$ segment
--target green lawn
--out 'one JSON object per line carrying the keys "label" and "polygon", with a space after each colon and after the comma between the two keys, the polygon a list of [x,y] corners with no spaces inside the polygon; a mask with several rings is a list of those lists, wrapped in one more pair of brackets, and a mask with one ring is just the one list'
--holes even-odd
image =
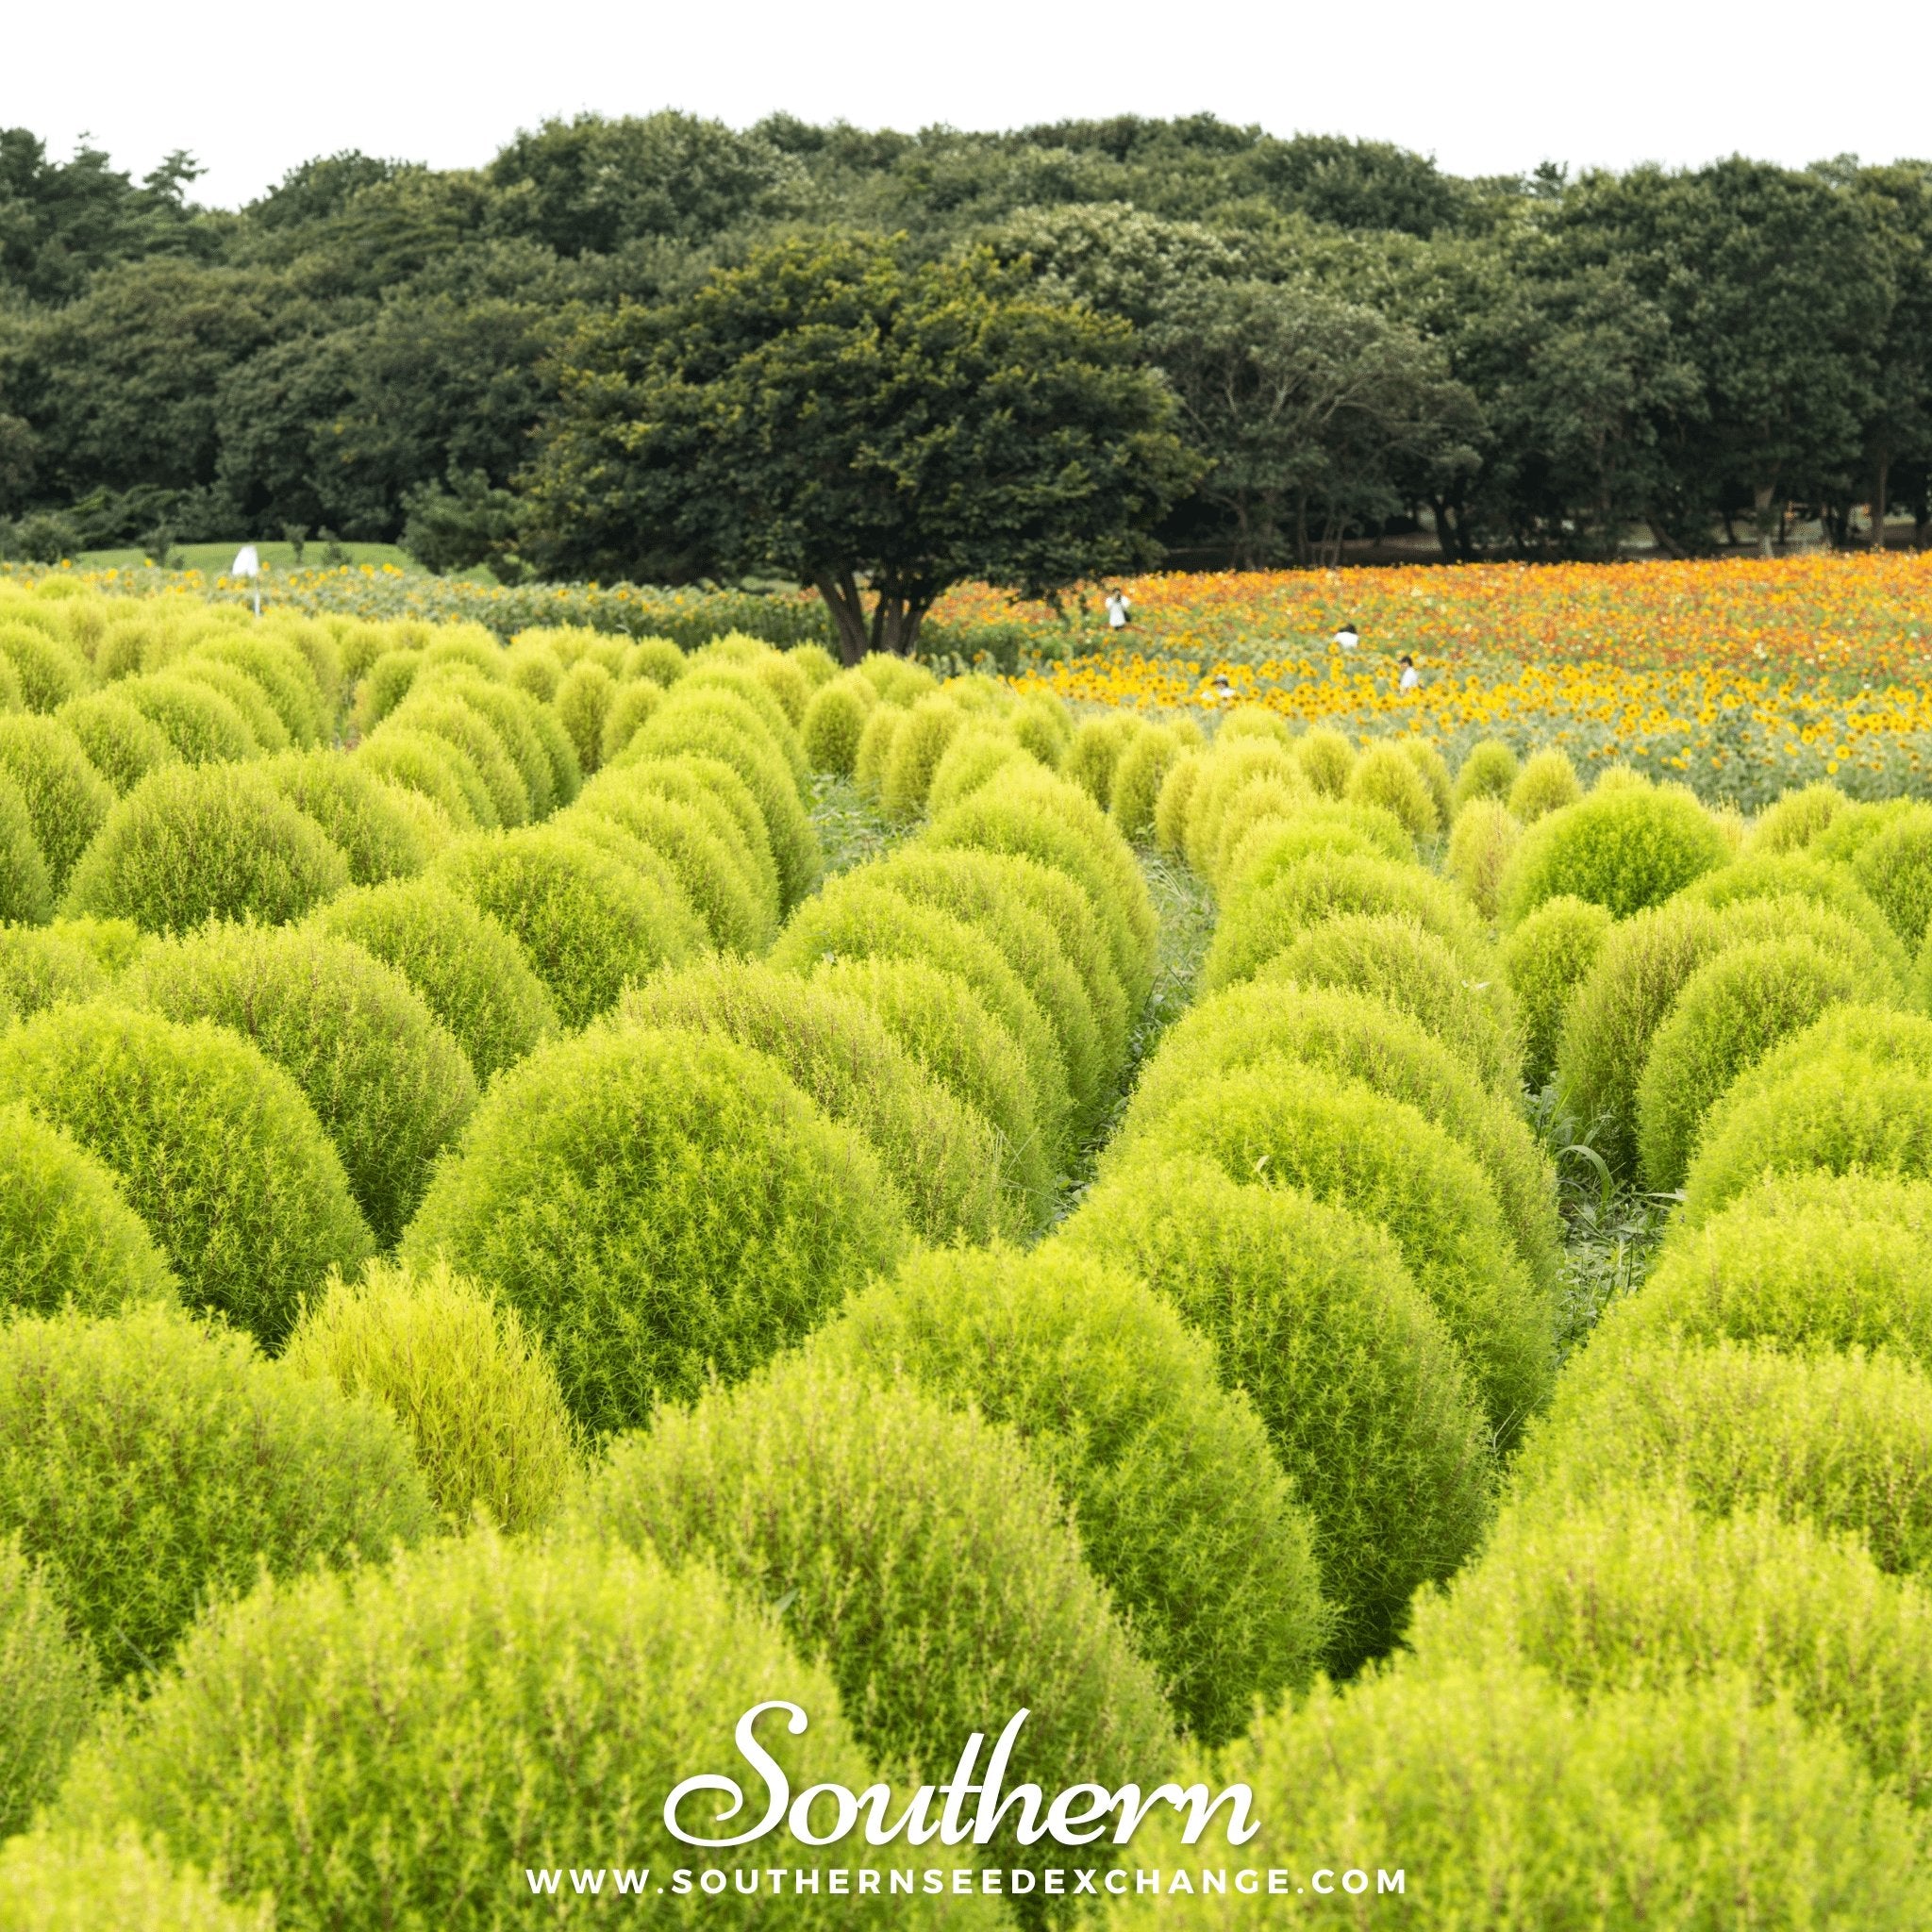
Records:
{"label": "green lawn", "polygon": [[[242,544],[241,541],[178,545],[174,555],[176,567],[218,574],[227,571]],[[413,575],[424,575],[423,569],[397,545],[373,542],[343,542],[341,546],[351,565],[393,565]],[[148,557],[140,547],[83,552],[74,560],[81,566],[94,568],[138,568]],[[296,567],[293,547],[286,541],[257,541],[256,547],[265,571],[287,572]],[[322,568],[324,544],[311,539],[305,547],[304,568]]]}

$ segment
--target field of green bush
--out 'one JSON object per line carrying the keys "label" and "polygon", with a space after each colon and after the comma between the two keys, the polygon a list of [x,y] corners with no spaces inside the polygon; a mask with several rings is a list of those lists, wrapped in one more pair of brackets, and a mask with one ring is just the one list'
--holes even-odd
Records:
{"label": "field of green bush", "polygon": [[[879,656],[843,669],[822,647],[300,614],[91,592],[58,582],[0,595],[0,1928],[488,1928],[642,1912],[681,1924],[1395,1924],[1440,1928],[1915,1926],[1932,1923],[1932,805],[1790,793],[1751,822],[1615,768],[1586,791],[1561,754],[1351,740],[1247,707],[1185,716],[1091,709]],[[671,1837],[662,1806],[681,1779],[730,1768],[740,1715],[776,1697],[810,1712],[802,1735],[763,1724],[793,1788],[935,1785],[1024,1707],[1007,1787],[1249,1786],[1260,1836],[1184,1843],[1175,1812],[1073,1852],[1002,1825],[986,1844],[749,1848],[751,1866],[978,1866],[976,1890],[532,1897],[529,1872],[735,1865]],[[1085,1898],[1046,1885],[1057,1864],[1112,1876]],[[1241,1868],[1288,1874],[1288,1891],[1210,1886]]]}

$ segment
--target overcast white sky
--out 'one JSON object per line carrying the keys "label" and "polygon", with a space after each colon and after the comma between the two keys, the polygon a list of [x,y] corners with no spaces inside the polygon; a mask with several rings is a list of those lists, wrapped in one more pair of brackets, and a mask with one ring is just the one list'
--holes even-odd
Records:
{"label": "overcast white sky", "polygon": [[1811,0],[1611,8],[1557,0],[1381,0],[1375,5],[1121,0],[1110,6],[1031,0],[922,8],[906,0],[684,0],[622,5],[604,0],[479,0],[427,8],[416,0],[337,0],[319,8],[216,0],[180,11],[109,0],[82,8],[9,1],[0,11],[0,125],[30,126],[63,156],[84,131],[138,174],[174,146],[192,148],[208,171],[197,192],[214,205],[240,205],[307,157],[349,146],[448,166],[480,164],[519,126],[589,108],[611,114],[676,107],[745,126],[774,109],[867,125],[1001,127],[1066,117],[1209,111],[1280,133],[1327,132],[1400,142],[1458,173],[1524,172],[1543,158],[1584,164],[1693,163],[1736,151],[1794,164],[1848,151],[1873,161],[1932,154],[1932,9],[1914,0],[1824,8]]}

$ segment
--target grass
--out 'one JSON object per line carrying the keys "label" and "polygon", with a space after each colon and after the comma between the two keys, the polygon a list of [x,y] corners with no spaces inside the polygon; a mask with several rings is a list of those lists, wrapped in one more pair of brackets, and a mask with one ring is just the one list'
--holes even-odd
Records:
{"label": "grass", "polygon": [[915,824],[900,824],[885,814],[845,776],[815,772],[810,778],[809,813],[824,856],[824,875],[828,879],[886,854],[916,828]]}
{"label": "grass", "polygon": [[[233,541],[176,545],[171,557],[171,567],[214,575],[226,574],[246,539]],[[302,563],[298,566],[292,545],[286,541],[256,540],[255,545],[265,575],[288,575],[298,569],[325,568],[325,543],[312,537],[306,544]],[[343,561],[353,566],[391,566],[414,576],[430,575],[398,545],[389,543],[343,541],[340,545]],[[136,545],[81,552],[73,559],[77,566],[92,569],[137,569],[152,560],[151,553]],[[467,580],[494,582],[481,571],[453,574]]]}

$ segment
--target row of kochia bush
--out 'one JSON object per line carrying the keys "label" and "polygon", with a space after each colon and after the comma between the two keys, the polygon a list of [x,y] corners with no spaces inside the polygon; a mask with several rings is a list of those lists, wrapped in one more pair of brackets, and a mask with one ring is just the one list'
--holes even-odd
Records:
{"label": "row of kochia bush", "polygon": [[[1491,1035],[1456,1011],[1455,981],[1413,965],[1428,933],[1457,955],[1465,1003],[1507,988],[1514,1010],[1499,1015],[1565,1136],[1587,1137],[1613,1173],[1682,1198],[1652,1277],[1578,1347],[1508,1461],[1499,1516],[1448,1591],[1419,1595],[1396,1658],[1263,1720],[1215,1766],[1253,1785],[1272,1839],[1334,1874],[1406,1865],[1410,1915],[1424,1924],[1642,1924],[1661,1902],[1677,1924],[1732,1924],[1742,1894],[1761,1924],[1922,1924],[1929,1904],[1919,1855],[1932,1786],[1932,1605],[1918,1576],[1932,1548],[1932,1021],[1924,1017],[1932,808],[1854,806],[1825,787],[1789,796],[1749,827],[1619,771],[1584,797],[1559,759],[1481,746],[1450,787],[1424,745],[1352,749],[1312,734],[1281,747],[1326,804],[1300,803],[1290,763],[1228,740],[1273,736],[1266,721],[1237,713],[1209,750],[1181,753],[1157,808],[1161,833],[1213,879],[1223,907],[1207,978],[1233,978],[1174,1031],[1210,1042],[1207,1062],[1164,1082],[1157,1056],[1128,1118],[1146,1110],[1187,1109],[1250,1181],[1282,1173],[1281,1141],[1252,1129],[1257,1106],[1306,1112],[1324,1072],[1393,1096],[1407,1077],[1394,1053],[1309,1054],[1253,1090],[1207,1088],[1203,1072],[1262,1053],[1343,982],[1448,1046],[1474,1072]],[[1391,806],[1407,786],[1396,755],[1422,775],[1439,808],[1405,814],[1411,829],[1446,835],[1447,868],[1467,889],[1457,908],[1357,841],[1372,782]],[[1136,1842],[1136,1862],[1162,1890],[1115,1908],[1124,1921],[1173,1916],[1172,1875],[1195,1858],[1165,1829]],[[1191,1187],[1170,1160],[1121,1188],[1123,1219],[1141,1218],[1158,1186]],[[1198,1908],[1206,1924],[1269,1924],[1272,1907],[1233,1896]],[[1408,1185],[1427,1189],[1442,1157],[1410,1126]],[[1469,908],[1498,923],[1497,955],[1470,949]],[[1359,1131],[1341,1171],[1358,1187],[1374,1135]],[[1410,1257],[1416,1284],[1440,1293],[1441,1262]]]}

